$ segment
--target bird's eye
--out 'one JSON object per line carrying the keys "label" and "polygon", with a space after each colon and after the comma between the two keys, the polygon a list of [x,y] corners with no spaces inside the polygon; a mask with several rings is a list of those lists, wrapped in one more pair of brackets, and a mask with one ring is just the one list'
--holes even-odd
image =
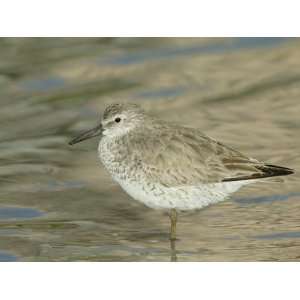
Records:
{"label": "bird's eye", "polygon": [[117,117],[116,119],[115,117],[115,122],[119,123],[121,120],[121,118]]}

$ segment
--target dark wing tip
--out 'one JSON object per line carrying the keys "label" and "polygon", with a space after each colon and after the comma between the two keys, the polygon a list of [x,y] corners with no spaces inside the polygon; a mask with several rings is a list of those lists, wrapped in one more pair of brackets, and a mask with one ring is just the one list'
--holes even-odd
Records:
{"label": "dark wing tip", "polygon": [[289,168],[273,165],[267,164],[260,167],[256,167],[259,169],[265,174],[271,176],[280,176],[289,175],[294,173],[294,170]]}
{"label": "dark wing tip", "polygon": [[242,176],[231,178],[225,178],[222,182],[235,181],[247,180],[264,178],[279,176],[284,176],[289,175],[294,173],[294,170],[289,168],[274,165],[266,164],[267,165],[262,165],[254,167],[258,170],[262,172],[258,173],[254,173],[248,176]]}

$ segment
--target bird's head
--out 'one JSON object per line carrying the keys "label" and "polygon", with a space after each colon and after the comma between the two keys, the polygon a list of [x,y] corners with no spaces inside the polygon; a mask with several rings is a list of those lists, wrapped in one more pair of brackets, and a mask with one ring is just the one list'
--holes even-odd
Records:
{"label": "bird's head", "polygon": [[127,133],[136,127],[140,126],[142,120],[144,120],[146,116],[144,112],[138,105],[134,104],[127,104],[113,104],[107,107],[104,112],[101,120],[98,126],[94,128],[84,132],[70,141],[69,144],[72,145],[93,137],[100,136],[116,137],[121,136]]}

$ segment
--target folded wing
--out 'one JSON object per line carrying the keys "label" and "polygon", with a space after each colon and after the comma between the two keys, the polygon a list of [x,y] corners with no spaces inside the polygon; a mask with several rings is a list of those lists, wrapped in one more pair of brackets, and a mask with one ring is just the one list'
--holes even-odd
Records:
{"label": "folded wing", "polygon": [[172,126],[168,125],[163,128],[158,135],[153,136],[149,135],[143,146],[144,148],[143,154],[139,159],[145,172],[151,177],[153,182],[159,182],[168,187],[205,184],[223,182],[247,180],[292,174],[294,171],[288,168],[265,164],[254,159],[248,157],[235,150],[228,147],[206,136],[197,130],[192,128]]}

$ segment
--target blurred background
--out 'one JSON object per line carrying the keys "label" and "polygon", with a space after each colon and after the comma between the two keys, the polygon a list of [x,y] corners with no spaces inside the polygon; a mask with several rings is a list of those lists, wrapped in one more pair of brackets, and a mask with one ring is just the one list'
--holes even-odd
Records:
{"label": "blurred background", "polygon": [[[66,143],[75,135],[96,125],[105,106],[112,103],[129,101],[139,103],[150,113],[164,119],[200,128],[207,134],[251,156],[269,163],[299,169],[300,99],[300,40],[296,38],[0,38],[0,105],[0,261],[170,261],[170,247],[168,238],[169,218],[161,212],[150,209],[131,199],[111,179],[97,159],[97,138],[72,147]],[[244,188],[234,195],[232,199],[196,212],[180,214],[178,227],[177,256],[179,261],[300,261],[300,196],[299,175],[297,173],[274,182],[257,184]]]}

